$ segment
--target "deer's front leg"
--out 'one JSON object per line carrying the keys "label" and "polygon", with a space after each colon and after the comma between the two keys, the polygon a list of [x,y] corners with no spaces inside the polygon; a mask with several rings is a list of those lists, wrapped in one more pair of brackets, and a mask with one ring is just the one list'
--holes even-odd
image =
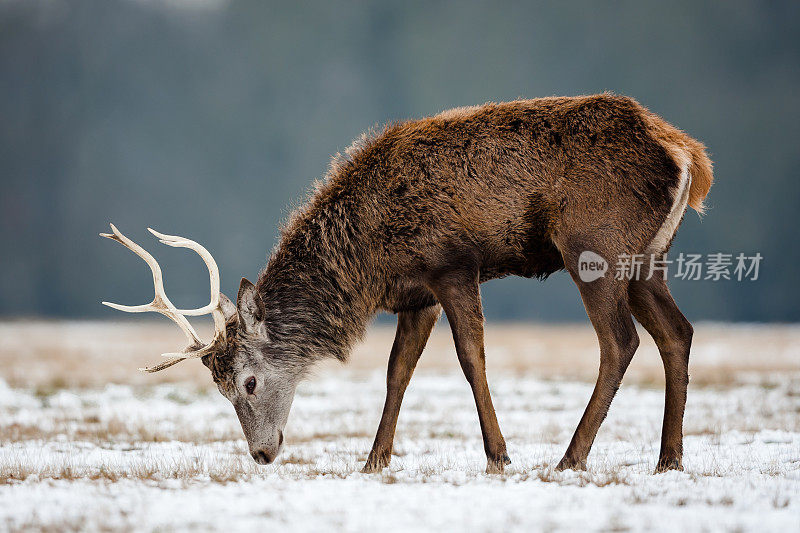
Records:
{"label": "deer's front leg", "polygon": [[472,389],[478,412],[487,460],[487,473],[502,473],[505,466],[511,462],[507,454],[505,441],[500,430],[486,378],[483,333],[484,321],[480,298],[478,275],[477,271],[449,273],[431,283],[431,288],[439,300],[451,326],[458,358],[464,374]]}
{"label": "deer's front leg", "polygon": [[387,393],[382,416],[373,446],[362,472],[367,473],[374,473],[387,466],[390,462],[394,436],[399,413],[404,393],[410,380],[417,362],[426,344],[430,334],[441,312],[441,307],[437,305],[417,311],[398,313],[398,326],[389,361],[387,375]]}

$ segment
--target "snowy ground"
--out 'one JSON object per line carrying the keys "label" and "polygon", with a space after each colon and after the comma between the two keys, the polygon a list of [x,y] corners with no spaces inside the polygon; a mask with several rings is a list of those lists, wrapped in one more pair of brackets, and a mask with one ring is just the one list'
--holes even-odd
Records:
{"label": "snowy ground", "polygon": [[[597,356],[590,329],[581,327],[490,328],[487,337],[490,381],[499,418],[513,463],[502,476],[487,476],[478,423],[472,397],[448,345],[446,328],[440,326],[405,397],[391,466],[378,475],[358,473],[370,448],[383,403],[385,361],[392,333],[381,328],[372,332],[349,368],[325,367],[299,389],[286,432],[286,446],[276,465],[258,466],[250,459],[231,405],[206,383],[205,369],[196,361],[172,375],[138,376],[131,371],[171,347],[169,330],[152,329],[135,351],[129,339],[151,325],[4,323],[0,333],[0,529],[240,530],[251,525],[261,530],[493,530],[800,530],[800,327],[699,327],[692,363],[698,368],[686,411],[684,472],[654,476],[663,406],[663,383],[657,380],[658,355],[644,337],[636,365],[617,396],[590,455],[588,472],[554,472],[590,395]],[[549,357],[562,358],[561,364],[535,364]]]}

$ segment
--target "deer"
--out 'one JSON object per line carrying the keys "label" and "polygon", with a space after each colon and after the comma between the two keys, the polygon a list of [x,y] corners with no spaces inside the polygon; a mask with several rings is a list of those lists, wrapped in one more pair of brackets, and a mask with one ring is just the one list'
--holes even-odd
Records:
{"label": "deer", "polygon": [[[157,312],[174,321],[189,338],[189,347],[142,371],[158,372],[187,359],[199,358],[210,371],[219,392],[233,404],[254,461],[269,465],[277,458],[297,386],[316,362],[331,358],[344,362],[374,315],[384,310],[397,315],[396,335],[388,359],[385,402],[375,438],[362,472],[377,473],[390,464],[401,402],[416,365],[442,310],[448,319],[459,362],[475,400],[489,473],[502,473],[510,461],[487,383],[480,283],[510,275],[543,279],[563,269],[573,278],[599,343],[600,365],[593,392],[557,470],[586,470],[589,451],[639,343],[634,317],[656,342],[665,370],[665,403],[660,451],[654,472],[683,469],[683,425],[693,327],[677,307],[663,276],[621,277],[606,274],[588,282],[579,277],[579,255],[588,250],[610,262],[621,254],[651,254],[664,259],[689,205],[700,214],[714,177],[705,146],[628,97],[605,93],[591,96],[538,98],[452,109],[427,118],[392,123],[364,135],[343,153],[333,157],[326,177],[282,228],[278,243],[255,284],[243,277],[235,303],[220,292],[220,272],[211,254],[195,241],[150,230],[163,244],[195,250],[210,271],[210,304],[196,309],[177,309],[165,294],[161,270],[154,258],[111,224],[112,233],[100,234],[126,246],[151,267],[155,289],[153,302],[139,306],[107,305],[125,312]],[[215,332],[211,342],[202,342],[186,317],[212,314]]]}

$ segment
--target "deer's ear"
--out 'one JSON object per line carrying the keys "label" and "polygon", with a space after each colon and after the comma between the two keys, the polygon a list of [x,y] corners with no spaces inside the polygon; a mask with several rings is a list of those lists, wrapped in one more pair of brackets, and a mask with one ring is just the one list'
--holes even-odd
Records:
{"label": "deer's ear", "polygon": [[237,307],[239,318],[239,325],[246,333],[255,333],[264,316],[264,305],[254,285],[244,277],[241,281],[237,301]]}
{"label": "deer's ear", "polygon": [[237,314],[237,308],[235,304],[224,294],[220,292],[220,305],[223,312],[226,323]]}

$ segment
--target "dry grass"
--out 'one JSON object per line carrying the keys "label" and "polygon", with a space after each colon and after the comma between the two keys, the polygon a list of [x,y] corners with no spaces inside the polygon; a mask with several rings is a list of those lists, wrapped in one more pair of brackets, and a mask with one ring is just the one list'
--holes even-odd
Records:
{"label": "dry grass", "polygon": [[[123,383],[137,385],[180,382],[193,383],[204,390],[212,390],[207,370],[196,362],[183,363],[161,373],[145,375],[135,371],[138,367],[157,361],[160,353],[180,346],[184,340],[181,333],[169,323],[144,321],[119,323],[17,322],[0,322],[0,376],[12,387],[35,388],[45,395],[67,387],[101,387],[108,383]],[[767,387],[769,374],[800,373],[800,328],[789,326],[729,326],[699,323],[696,327],[691,364],[691,378],[694,387],[731,386],[754,374],[762,377]],[[487,365],[489,374],[534,375],[541,379],[594,381],[599,361],[597,340],[590,325],[498,325],[489,323],[486,331]],[[367,373],[384,369],[393,337],[393,327],[382,326],[371,329],[364,342],[355,348],[347,370]],[[663,371],[657,350],[646,332],[640,328],[641,346],[625,377],[625,384],[663,387]],[[459,368],[446,323],[439,323],[418,366],[421,372],[449,372]],[[325,363],[319,372],[341,371],[339,363]]]}
{"label": "dry grass", "polygon": [[[12,385],[32,392],[44,412],[41,419],[11,418],[0,426],[0,444],[76,442],[108,449],[141,449],[153,443],[184,443],[198,446],[233,443],[241,447],[241,428],[227,413],[224,424],[190,424],[181,418],[189,404],[216,397],[203,366],[191,361],[159,374],[143,376],[133,368],[153,358],[155,354],[180,341],[180,334],[165,324],[81,324],[8,322],[0,325],[0,376]],[[735,383],[764,390],[758,405],[739,406],[739,411],[716,416],[714,402],[706,402],[702,416],[686,417],[685,436],[702,437],[715,444],[733,430],[748,438],[762,430],[800,431],[800,403],[800,377],[800,359],[796,355],[800,340],[800,330],[788,326],[731,328],[702,324],[697,330],[692,367],[692,390],[724,390]],[[514,384],[516,375],[555,380],[546,394],[557,399],[563,379],[593,381],[596,370],[596,340],[589,326],[490,326],[487,331],[489,371]],[[142,461],[129,467],[62,465],[37,468],[24,461],[0,465],[0,482],[13,482],[35,475],[42,479],[73,479],[77,477],[110,481],[121,479],[191,479],[198,476],[222,482],[246,480],[256,472],[243,448],[232,457],[225,454],[207,464],[199,460],[167,464]],[[106,409],[81,396],[81,406],[58,406],[61,391],[98,390],[109,382],[130,383],[138,399],[145,401],[159,383],[183,382],[181,387],[169,388],[162,399],[176,406],[159,424],[148,418]],[[550,413],[537,428],[517,434],[510,430],[506,435],[510,442],[529,441],[562,447],[570,437],[575,423],[558,416],[564,408],[562,401],[538,403],[518,406],[523,411]],[[371,443],[375,422],[331,426],[319,420],[290,436],[290,447],[349,441]],[[373,328],[364,343],[357,348],[345,375],[350,380],[382,373],[393,332],[389,327]],[[433,425],[425,417],[404,420],[404,433],[441,442],[461,442],[475,436],[472,426],[447,420]],[[447,327],[439,327],[429,344],[418,372],[433,375],[457,373],[456,359]],[[332,466],[319,466],[317,457],[288,452],[282,460],[283,466],[303,470],[302,476],[345,477],[364,457],[347,456]],[[662,372],[659,357],[652,343],[645,341],[624,382],[646,388],[657,385]],[[623,442],[652,440],[654,435],[632,432],[630,425],[605,426],[601,438]],[[595,472],[574,481],[583,485],[625,484],[614,472]],[[552,466],[540,464],[524,475],[547,481],[563,479],[553,474]],[[443,464],[421,465],[420,476],[436,476]],[[344,371],[339,365],[329,364],[316,373],[321,376]],[[359,414],[334,410],[325,416],[346,419]],[[723,475],[712,465],[704,468],[702,476]],[[408,452],[400,442],[395,452],[402,459]],[[436,454],[436,450],[414,449],[411,454]],[[497,402],[502,407],[504,386],[499,384]],[[459,414],[471,412],[468,396]],[[373,407],[378,410],[381,402],[376,399]],[[384,481],[391,484],[393,473]],[[426,410],[424,402],[416,408]]]}
{"label": "dry grass", "polygon": [[158,457],[150,457],[122,465],[110,462],[91,466],[73,464],[67,459],[57,464],[41,464],[32,458],[0,463],[0,485],[24,481],[63,480],[71,481],[80,480],[115,482],[122,480],[130,480],[164,482],[174,480],[187,482],[207,479],[217,483],[245,481],[263,474],[245,453],[240,456],[208,456],[204,458],[159,459]]}
{"label": "dry grass", "polygon": [[[380,529],[380,522],[364,522],[365,509],[398,510],[387,522],[402,530],[411,505],[429,521],[448,515],[447,527],[484,529],[579,528],[574,515],[604,530],[648,529],[649,515],[701,511],[691,518],[696,529],[745,529],[767,514],[786,525],[797,510],[797,444],[800,433],[800,328],[787,326],[751,327],[697,326],[692,362],[692,382],[685,426],[687,472],[653,476],[660,436],[663,407],[663,372],[657,351],[642,331],[642,345],[596,441],[585,472],[557,472],[555,468],[585,407],[598,368],[597,342],[589,326],[488,326],[487,357],[495,404],[513,461],[504,474],[487,476],[474,400],[460,372],[446,326],[437,328],[404,401],[391,466],[374,475],[360,474],[380,416],[385,388],[384,371],[394,331],[387,327],[373,328],[346,368],[328,363],[298,389],[282,455],[274,466],[262,467],[252,461],[231,405],[216,393],[202,364],[191,361],[151,376],[134,370],[183,341],[168,323],[88,324],[0,322],[0,520],[0,529],[55,531],[119,529],[242,529],[267,524],[281,530],[300,514],[313,531],[344,523],[349,529]],[[478,500],[501,508],[500,522],[483,520],[493,509],[475,510]],[[538,513],[524,514],[539,501],[547,512],[544,523]],[[224,516],[210,527],[208,519]],[[590,500],[585,509],[573,504]]]}
{"label": "dry grass", "polygon": [[181,425],[178,429],[153,426],[152,422],[147,420],[129,421],[116,417],[100,420],[94,414],[83,417],[55,417],[46,425],[13,423],[0,426],[0,444],[33,440],[52,440],[56,438],[66,438],[70,440],[112,445],[118,443],[138,442],[145,443],[170,442],[174,441],[204,444],[237,440],[241,435],[241,431],[234,427],[228,427],[223,431],[211,432],[205,427],[194,429],[190,426]]}
{"label": "dry grass", "polygon": [[546,483],[556,483],[560,485],[572,485],[582,487],[589,485],[599,487],[603,487],[611,485],[629,485],[631,484],[627,476],[618,469],[611,471],[599,471],[593,470],[577,472],[557,472],[554,465],[541,465],[541,466],[525,473],[507,477],[516,481],[522,481],[537,480]]}
{"label": "dry grass", "polygon": [[385,391],[385,363],[393,331],[376,327],[356,350],[351,366],[327,365],[299,387],[286,433],[286,447],[274,466],[254,464],[231,405],[213,389],[204,366],[191,361],[156,375],[141,375],[134,368],[157,359],[159,352],[181,344],[180,333],[147,322],[123,325],[100,324],[0,323],[0,529],[42,531],[291,529],[299,523],[302,530],[410,530],[425,524],[429,530],[648,530],[666,515],[670,526],[684,530],[749,530],[767,524],[777,531],[796,527],[800,430],[800,328],[698,326],[692,365],[692,384],[685,425],[685,473],[652,474],[657,459],[664,402],[660,358],[646,338],[594,444],[586,472],[555,471],[591,393],[598,360],[595,333],[583,326],[489,326],[487,336],[490,383],[512,463],[502,475],[488,475],[474,400],[458,366],[447,329],[439,326],[403,402],[391,466],[376,474],[361,474],[381,413]]}

